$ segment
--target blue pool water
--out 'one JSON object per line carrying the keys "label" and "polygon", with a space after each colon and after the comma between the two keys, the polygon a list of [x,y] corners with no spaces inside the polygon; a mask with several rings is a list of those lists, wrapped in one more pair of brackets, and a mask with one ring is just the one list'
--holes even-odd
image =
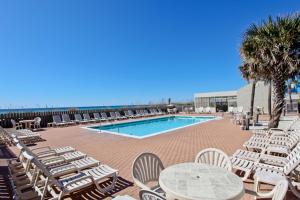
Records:
{"label": "blue pool water", "polygon": [[215,119],[215,117],[211,116],[205,117],[201,116],[197,117],[177,116],[171,116],[167,117],[163,117],[161,118],[141,120],[133,122],[128,122],[108,125],[87,127],[95,130],[106,132],[133,137],[138,138],[143,138],[170,131],[176,129],[196,124]]}

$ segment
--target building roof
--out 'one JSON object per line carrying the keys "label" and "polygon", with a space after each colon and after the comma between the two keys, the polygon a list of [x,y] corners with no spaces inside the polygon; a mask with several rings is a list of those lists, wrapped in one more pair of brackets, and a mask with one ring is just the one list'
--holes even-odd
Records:
{"label": "building roof", "polygon": [[213,92],[201,93],[197,93],[193,95],[196,97],[220,97],[233,96],[237,96],[237,91],[222,91],[218,92]]}

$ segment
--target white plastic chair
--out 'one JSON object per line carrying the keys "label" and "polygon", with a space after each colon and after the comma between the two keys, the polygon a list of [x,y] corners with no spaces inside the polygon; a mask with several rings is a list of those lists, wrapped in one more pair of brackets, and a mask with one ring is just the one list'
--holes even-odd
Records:
{"label": "white plastic chair", "polygon": [[139,193],[140,200],[165,200],[165,198],[154,192],[147,190],[141,190]]}
{"label": "white plastic chair", "polygon": [[[159,157],[156,155],[152,153],[141,153],[134,161],[132,167],[132,173],[133,179],[135,184],[142,189],[149,190],[160,193],[162,192],[161,188],[159,186],[158,182],[160,173],[164,168],[163,164]],[[153,187],[151,187],[147,186],[148,182],[149,184],[150,182],[154,182],[157,184]]]}
{"label": "white plastic chair", "polygon": [[30,125],[34,128],[32,129],[40,129],[41,118],[40,117],[36,117],[35,119],[34,117],[34,121],[32,125]]}
{"label": "white plastic chair", "polygon": [[221,167],[229,171],[232,171],[232,167],[231,162],[228,156],[222,151],[218,149],[214,148],[208,148],[199,152],[196,157],[195,162],[198,163],[208,164],[211,165]]}
{"label": "white plastic chair", "polygon": [[13,128],[18,129],[16,130],[20,129],[23,129],[22,124],[21,124],[17,122],[13,119],[11,119],[11,121]]}

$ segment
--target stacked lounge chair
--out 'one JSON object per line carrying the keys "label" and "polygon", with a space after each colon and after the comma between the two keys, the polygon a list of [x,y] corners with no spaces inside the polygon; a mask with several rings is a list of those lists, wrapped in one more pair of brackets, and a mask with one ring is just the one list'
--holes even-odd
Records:
{"label": "stacked lounge chair", "polygon": [[290,188],[294,195],[300,198],[300,194],[297,188],[300,184],[300,180],[298,175],[300,163],[300,145],[299,141],[300,137],[300,131],[297,129],[300,124],[299,118],[298,120],[294,121],[282,130],[278,129],[274,129],[262,131],[255,131],[253,136],[243,145],[248,149],[246,150],[237,150],[231,158],[232,165],[233,169],[241,174],[244,181],[248,179],[251,174],[253,174],[254,180],[254,189],[257,194],[262,197],[266,197],[266,194],[260,190],[260,184],[263,183],[273,185],[278,185],[282,181],[287,180]]}
{"label": "stacked lounge chair", "polygon": [[4,143],[10,145],[14,143],[13,140],[13,138],[17,138],[26,144],[34,144],[37,142],[44,141],[39,133],[33,132],[31,130],[27,129],[20,129],[16,130],[12,129],[3,129],[0,125],[0,136],[2,140],[3,145]]}
{"label": "stacked lounge chair", "polygon": [[[82,156],[72,160],[61,159],[67,157],[66,155],[77,152],[73,147],[63,147],[54,149],[47,147],[36,149],[30,149],[21,142],[15,139],[18,147],[21,153],[17,159],[9,161],[10,177],[16,195],[18,199],[28,198],[46,199],[45,198],[61,199],[70,194],[81,190],[91,186],[91,185],[95,185],[100,192],[107,192],[114,188],[117,178],[118,171],[106,165],[102,164],[95,159],[87,156],[83,157]],[[108,179],[106,178],[112,178],[112,183],[104,188],[99,186],[98,184]],[[55,159],[61,162],[54,162]],[[43,156],[43,159],[41,156],[41,151]]]}

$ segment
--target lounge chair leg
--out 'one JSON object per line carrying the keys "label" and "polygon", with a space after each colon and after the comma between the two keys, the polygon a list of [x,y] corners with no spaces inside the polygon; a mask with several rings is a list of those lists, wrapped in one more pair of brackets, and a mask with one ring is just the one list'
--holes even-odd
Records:
{"label": "lounge chair leg", "polygon": [[97,184],[98,187],[97,187],[100,192],[104,193],[104,194],[108,192],[114,188],[115,188],[115,186],[118,178],[116,173],[112,178],[113,178],[112,184],[104,188],[100,188]]}
{"label": "lounge chair leg", "polygon": [[300,194],[299,190],[295,189],[299,186],[299,182],[297,185],[295,182],[295,186],[288,178],[289,187],[294,195],[299,199],[300,199]]}

